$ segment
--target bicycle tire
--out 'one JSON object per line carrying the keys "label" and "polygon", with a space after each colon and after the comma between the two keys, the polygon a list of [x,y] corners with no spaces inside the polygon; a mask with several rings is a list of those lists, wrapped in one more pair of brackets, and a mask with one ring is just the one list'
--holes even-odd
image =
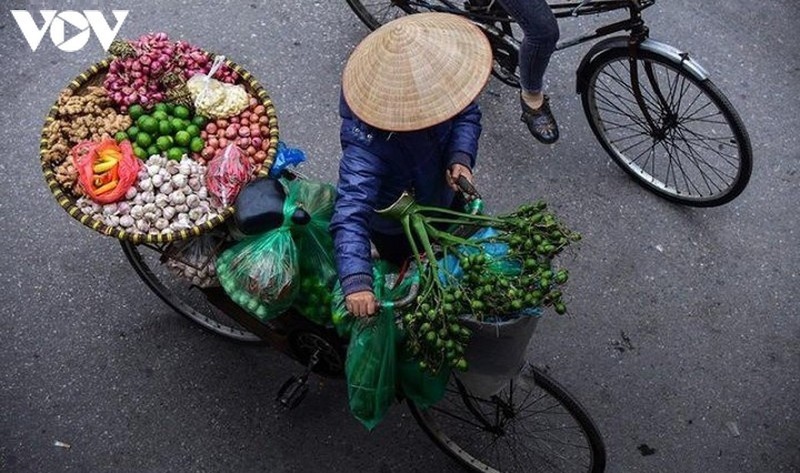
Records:
{"label": "bicycle tire", "polygon": [[375,30],[387,22],[405,15],[420,12],[403,1],[391,0],[346,0],[349,6],[363,23],[371,30]]}
{"label": "bicycle tire", "polygon": [[[201,303],[206,300],[205,296],[191,286],[187,288],[178,288],[178,278],[159,267],[152,261],[159,261],[156,250],[151,250],[152,255],[144,256],[140,249],[143,245],[138,246],[128,241],[120,241],[123,252],[138,275],[153,292],[175,311],[207,331],[234,341],[247,344],[264,344],[263,340],[254,334],[246,330],[232,319],[226,317],[222,311],[207,303],[200,307]],[[182,290],[193,293],[194,297],[182,297],[177,293]],[[169,280],[170,284],[166,284],[165,280]],[[162,271],[164,276],[158,276]]]}
{"label": "bicycle tire", "polygon": [[[488,400],[471,397],[464,386],[456,379],[451,380],[451,386],[456,385],[457,393],[452,393],[452,388],[448,389],[449,396],[459,398],[466,410],[465,418],[451,413],[438,415],[437,406],[456,404],[447,397],[438,404],[426,410],[419,409],[412,401],[408,400],[408,406],[419,425],[438,447],[454,459],[462,466],[470,471],[486,473],[512,473],[516,471],[539,471],[544,466],[556,467],[554,461],[566,461],[566,456],[554,450],[572,447],[586,450],[587,459],[579,470],[570,465],[567,470],[555,469],[551,471],[568,471],[572,473],[601,473],[605,470],[606,452],[602,437],[597,427],[587,412],[571,394],[548,375],[534,366],[529,364],[527,377],[532,379],[536,388],[543,394],[528,404],[532,405],[546,399],[557,404],[552,404],[537,413],[537,418],[530,421],[532,425],[548,423],[542,418],[552,415],[560,416],[558,422],[563,423],[565,412],[580,431],[585,446],[555,441],[549,450],[535,451],[529,450],[538,458],[535,462],[528,458],[516,469],[500,469],[487,463],[488,459],[473,455],[473,447],[463,444],[479,436],[480,429],[487,430],[490,426],[480,425],[478,429],[470,426],[468,434],[460,439],[441,424],[440,419],[448,419],[458,417],[469,424],[470,416],[480,424],[477,417],[483,409],[476,406],[478,402],[500,404],[500,397],[494,396]],[[506,431],[493,434],[504,439],[517,435],[516,427],[507,427]],[[534,418],[532,414],[526,417],[520,417],[516,422]],[[509,451],[527,454],[525,450],[516,450],[509,446]],[[565,411],[557,414],[552,410],[557,406]],[[534,438],[533,433],[547,432],[543,430],[529,431]],[[520,404],[528,403],[529,393]],[[544,457],[549,453],[554,455],[555,459]],[[555,427],[563,431],[568,431],[567,427]],[[512,415],[505,420],[511,425]],[[510,386],[513,392],[514,386],[512,382]],[[500,419],[496,424],[503,424]],[[503,412],[504,417],[509,412]],[[522,432],[522,426],[517,425]],[[502,461],[498,455],[498,462]]]}
{"label": "bicycle tire", "polygon": [[[599,53],[592,61],[586,75],[587,85],[582,92],[583,109],[591,128],[601,145],[614,161],[641,186],[667,200],[688,206],[709,207],[725,204],[740,195],[747,185],[752,171],[752,149],[748,134],[740,117],[723,93],[709,80],[698,80],[681,64],[664,55],[649,51],[637,51],[636,69],[643,92],[642,97],[648,111],[659,123],[655,128],[650,126],[633,93],[629,49],[613,48]],[[703,110],[711,105],[717,112],[710,116]],[[630,157],[640,150],[639,145],[646,149],[634,157]],[[721,136],[718,131],[724,127],[728,129]],[[631,140],[642,139],[631,145]],[[612,99],[620,99],[616,105]]]}

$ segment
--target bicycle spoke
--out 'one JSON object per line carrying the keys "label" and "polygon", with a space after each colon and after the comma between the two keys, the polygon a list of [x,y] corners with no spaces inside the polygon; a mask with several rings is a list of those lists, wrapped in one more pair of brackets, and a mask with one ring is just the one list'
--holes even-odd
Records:
{"label": "bicycle spoke", "polygon": [[[728,164],[734,168],[738,168],[738,161],[735,156],[729,156],[723,153],[719,150],[712,147],[706,142],[709,140],[713,140],[713,138],[695,132],[680,125],[678,129],[683,132],[686,132],[696,137],[693,141],[697,141],[700,146],[714,153],[722,159]],[[730,146],[735,147],[738,151],[738,147],[730,145]],[[722,144],[728,144],[727,142]]]}
{"label": "bicycle spoke", "polygon": [[[721,180],[728,182],[733,182],[736,176],[729,175],[725,173],[721,170],[714,166],[710,164],[696,152],[692,146],[687,143],[687,147],[688,151],[697,161],[698,171],[703,172],[699,165],[700,161],[713,172]],[[687,153],[679,147],[678,148],[679,150],[689,157]],[[682,133],[678,132],[682,140],[683,138]],[[708,148],[713,152],[715,152],[715,150]],[[723,190],[722,188],[718,188],[718,190]]]}
{"label": "bicycle spoke", "polygon": [[[623,150],[620,150],[620,153],[624,153],[649,140],[653,138],[647,136],[646,135],[643,139],[638,142],[634,144],[629,146]],[[613,140],[611,143],[615,143]]]}

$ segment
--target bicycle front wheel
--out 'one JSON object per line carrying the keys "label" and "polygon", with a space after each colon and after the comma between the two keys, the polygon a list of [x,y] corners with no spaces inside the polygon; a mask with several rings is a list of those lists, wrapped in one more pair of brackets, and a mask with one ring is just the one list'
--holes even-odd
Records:
{"label": "bicycle front wheel", "polygon": [[[251,343],[264,343],[260,338],[243,327],[210,302],[204,293],[197,287],[170,272],[164,263],[164,254],[167,249],[168,245],[135,245],[127,241],[121,241],[122,249],[129,262],[148,287],[175,311],[206,330],[238,342]],[[229,305],[234,305],[231,300]]]}
{"label": "bicycle front wheel", "polygon": [[604,472],[606,457],[604,443],[597,428],[584,408],[562,387],[549,376],[530,364],[519,377],[509,380],[504,390],[488,399],[474,396],[454,376],[443,400],[426,410],[421,410],[409,401],[409,408],[422,428],[438,446],[470,471],[487,473],[542,472],[599,473]]}
{"label": "bicycle front wheel", "polygon": [[582,97],[583,108],[594,134],[615,162],[645,188],[668,200],[686,205],[702,207],[717,206],[731,201],[743,191],[749,180],[752,167],[752,153],[749,137],[740,118],[728,100],[710,80],[698,80],[678,64],[666,57],[649,51],[638,51],[635,59],[631,58],[627,49],[618,48],[601,52],[593,62]]}

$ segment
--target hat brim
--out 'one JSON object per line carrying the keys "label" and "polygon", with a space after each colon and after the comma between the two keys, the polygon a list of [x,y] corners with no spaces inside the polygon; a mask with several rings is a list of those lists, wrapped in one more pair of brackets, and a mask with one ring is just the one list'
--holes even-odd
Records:
{"label": "hat brim", "polygon": [[450,119],[464,109],[480,94],[488,80],[492,69],[492,51],[488,40],[480,28],[465,18],[448,13],[421,13],[399,18],[374,31],[358,45],[349,58],[343,72],[342,85],[344,98],[355,115],[371,126],[388,131],[412,131],[426,128]]}

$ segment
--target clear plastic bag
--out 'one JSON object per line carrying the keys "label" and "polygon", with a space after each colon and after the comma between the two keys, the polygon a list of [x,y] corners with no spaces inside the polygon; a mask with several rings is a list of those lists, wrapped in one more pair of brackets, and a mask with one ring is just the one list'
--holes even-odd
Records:
{"label": "clear plastic bag", "polygon": [[241,189],[252,177],[253,167],[246,155],[235,144],[228,144],[225,148],[219,151],[209,163],[206,173],[206,186],[210,194],[217,198],[224,207],[232,205]]}
{"label": "clear plastic bag", "polygon": [[175,275],[190,281],[195,287],[204,288],[218,286],[219,282],[216,276],[216,262],[220,248],[225,238],[221,232],[213,232],[204,234],[198,237],[176,242],[169,245],[165,253],[169,256],[165,264],[168,269]]}
{"label": "clear plastic bag", "polygon": [[212,78],[224,63],[225,57],[220,55],[215,57],[208,74],[196,74],[187,81],[187,86],[194,100],[196,112],[201,115],[212,118],[226,118],[237,115],[249,106],[249,96],[243,86],[224,83]]}

